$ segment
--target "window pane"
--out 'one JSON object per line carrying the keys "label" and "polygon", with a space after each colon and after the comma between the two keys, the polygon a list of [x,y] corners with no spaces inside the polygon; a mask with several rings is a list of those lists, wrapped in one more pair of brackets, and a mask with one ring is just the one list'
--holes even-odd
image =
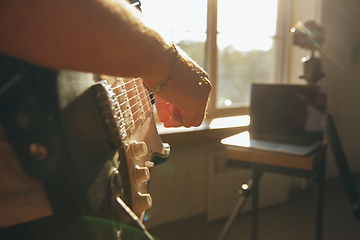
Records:
{"label": "window pane", "polygon": [[223,0],[218,2],[218,33],[217,39],[218,47],[218,58],[217,62],[218,66],[216,108],[242,107],[249,106],[251,83],[256,82],[269,83],[274,81],[273,77],[275,65],[274,38],[276,31],[277,9],[277,0],[254,0],[250,1],[236,0]]}
{"label": "window pane", "polygon": [[174,42],[179,46],[193,59],[202,67],[204,67],[205,61],[205,51],[207,15],[207,0],[142,0],[142,9],[145,20],[158,31],[167,39]]}
{"label": "window pane", "polygon": [[[204,33],[203,32],[202,36],[198,36],[203,38],[203,40],[195,40],[190,36],[186,34],[183,35],[189,37],[187,38],[175,43],[183,50],[200,66],[205,69],[205,52],[206,48],[205,44],[206,40],[206,34]],[[200,34],[195,34],[198,35]]]}
{"label": "window pane", "polygon": [[276,31],[277,7],[277,0],[218,0],[218,23],[217,28],[219,32],[224,33],[231,33],[236,32],[240,34],[251,35],[274,36]]}
{"label": "window pane", "polygon": [[[273,77],[274,61],[274,50],[272,47],[266,51],[259,50],[243,51],[239,51],[232,45],[228,45],[226,48],[218,50],[218,71],[217,94],[216,108],[239,107],[249,106],[251,83],[256,82],[269,83],[274,81]],[[266,37],[257,37],[266,42],[273,40]]]}

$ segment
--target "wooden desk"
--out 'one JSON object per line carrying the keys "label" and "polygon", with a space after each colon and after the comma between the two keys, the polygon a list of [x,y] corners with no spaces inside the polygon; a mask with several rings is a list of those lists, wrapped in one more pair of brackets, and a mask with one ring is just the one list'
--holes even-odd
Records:
{"label": "wooden desk", "polygon": [[[226,156],[228,166],[234,167],[245,168],[253,170],[253,176],[249,181],[251,184],[251,188],[243,198],[247,198],[250,194],[253,196],[252,201],[253,206],[252,213],[252,240],[258,240],[258,215],[259,181],[263,172],[270,172],[293,176],[302,177],[314,180],[317,185],[317,200],[316,229],[316,234],[315,239],[318,240],[322,239],[322,223],[323,213],[324,191],[325,163],[326,145],[324,144],[307,156],[298,156],[287,154],[277,153],[268,151],[256,150],[245,147],[233,146],[226,146]],[[219,239],[224,239],[225,236],[228,229],[231,225],[234,217],[241,208],[239,203],[235,208],[233,214],[229,219]]]}
{"label": "wooden desk", "polygon": [[257,150],[242,147],[226,146],[226,157],[228,160],[228,164],[229,166],[245,168],[254,169],[271,172],[294,176],[305,177],[310,178],[316,173],[314,172],[319,170],[319,167],[322,168],[325,162],[326,146],[325,144],[316,150],[309,155],[303,156],[298,156],[267,151]]}

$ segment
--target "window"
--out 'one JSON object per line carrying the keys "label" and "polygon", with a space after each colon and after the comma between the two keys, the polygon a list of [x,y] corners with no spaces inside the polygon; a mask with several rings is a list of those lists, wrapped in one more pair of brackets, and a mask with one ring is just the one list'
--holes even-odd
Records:
{"label": "window", "polygon": [[246,114],[250,98],[250,87],[252,82],[261,82],[266,83],[281,82],[281,67],[284,60],[281,61],[282,51],[285,47],[284,41],[286,34],[281,33],[278,23],[282,20],[280,4],[284,0],[171,0],[142,0],[142,7],[145,18],[154,26],[159,26],[159,30],[164,36],[173,41],[192,57],[195,61],[207,71],[214,86],[211,97],[208,112],[212,117]]}
{"label": "window", "polygon": [[217,77],[216,108],[239,107],[245,107],[249,105],[249,90],[252,82],[273,82],[274,56],[274,37],[276,33],[277,5],[277,0],[218,0],[217,17],[217,44],[218,48],[217,61]]}
{"label": "window", "polygon": [[161,33],[165,38],[175,43],[179,46],[193,59],[202,67],[205,68],[205,50],[207,22],[207,0],[142,0],[141,4],[144,17],[148,23],[152,26],[158,27],[157,31]]}

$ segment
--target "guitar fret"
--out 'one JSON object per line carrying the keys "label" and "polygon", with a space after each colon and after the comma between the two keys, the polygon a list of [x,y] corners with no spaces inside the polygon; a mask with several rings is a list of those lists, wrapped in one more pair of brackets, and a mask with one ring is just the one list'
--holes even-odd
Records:
{"label": "guitar fret", "polygon": [[135,95],[134,97],[136,102],[134,108],[139,108],[133,113],[134,117],[140,110],[140,115],[136,120],[135,122],[139,121],[138,120],[138,119],[141,120],[141,124],[143,124],[145,119],[143,106],[141,101],[140,96],[139,89],[137,88],[141,85],[138,85],[137,87],[136,82],[134,78],[133,83],[134,87]]}
{"label": "guitar fret", "polygon": [[126,130],[130,135],[131,133],[131,131],[135,129],[135,124],[133,119],[133,115],[131,109],[130,100],[128,96],[129,94],[129,90],[128,90],[123,78],[117,78],[117,80],[120,84],[119,83],[121,94],[122,94],[122,98],[120,99],[121,103],[120,108],[123,113],[124,117],[124,121],[126,129]]}
{"label": "guitar fret", "polygon": [[123,141],[128,135],[132,135],[132,132],[140,126],[142,126],[147,118],[147,116],[152,116],[152,106],[150,97],[148,92],[144,87],[140,78],[126,79],[128,78],[116,78],[115,83],[111,86],[107,84],[106,80],[102,80],[102,84],[108,93],[109,100],[111,103],[113,109],[113,115],[116,120],[116,123],[119,129],[119,133]]}

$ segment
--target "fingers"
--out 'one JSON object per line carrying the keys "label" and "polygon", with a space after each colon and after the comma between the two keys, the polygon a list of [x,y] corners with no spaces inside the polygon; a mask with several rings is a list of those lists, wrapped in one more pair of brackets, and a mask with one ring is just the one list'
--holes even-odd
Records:
{"label": "fingers", "polygon": [[192,120],[193,119],[182,114],[178,108],[171,106],[171,104],[167,104],[166,107],[166,114],[162,113],[160,118],[159,111],[158,112],[158,113],[160,121],[163,122],[165,127],[179,127],[183,126],[188,128],[193,126],[196,127],[200,126],[203,118],[201,116],[196,119],[196,121]]}
{"label": "fingers", "polygon": [[204,116],[200,115],[194,121],[193,117],[190,117],[183,114],[182,113],[180,109],[170,104],[166,104],[165,107],[169,117],[165,122],[164,120],[164,126],[167,127],[179,127],[183,126],[188,128],[193,126],[194,127],[200,126],[203,117]]}
{"label": "fingers", "polygon": [[159,97],[156,97],[155,103],[156,105],[158,116],[160,121],[163,122],[165,127],[177,127],[184,126],[182,119],[182,115],[180,109],[173,106]]}
{"label": "fingers", "polygon": [[166,111],[166,105],[170,104],[169,103],[159,97],[156,97],[155,99],[155,103],[157,111],[157,112],[159,119],[161,122],[165,122],[170,118],[170,114]]}
{"label": "fingers", "polygon": [[166,106],[166,110],[168,113],[170,117],[171,118],[167,120],[164,125],[166,127],[178,127],[182,126],[189,127],[192,125],[185,125],[183,119],[183,115],[180,110],[180,109],[170,104],[169,104],[167,105]]}
{"label": "fingers", "polygon": [[177,116],[180,114],[180,110],[175,110],[174,114],[173,112],[172,114],[173,109],[172,105],[159,97],[156,97],[155,102],[156,107],[158,116],[160,121],[163,122],[165,127],[179,127],[183,125],[177,120],[177,123],[174,122],[172,118],[176,119],[180,117]]}
{"label": "fingers", "polygon": [[159,119],[162,123],[163,122],[165,127],[179,127],[183,126],[185,127],[189,127],[193,126],[196,127],[200,126],[204,117],[204,114],[201,114],[205,111],[202,109],[197,110],[194,114],[189,114],[189,116],[185,114],[183,114],[181,110],[157,96],[155,102]]}

